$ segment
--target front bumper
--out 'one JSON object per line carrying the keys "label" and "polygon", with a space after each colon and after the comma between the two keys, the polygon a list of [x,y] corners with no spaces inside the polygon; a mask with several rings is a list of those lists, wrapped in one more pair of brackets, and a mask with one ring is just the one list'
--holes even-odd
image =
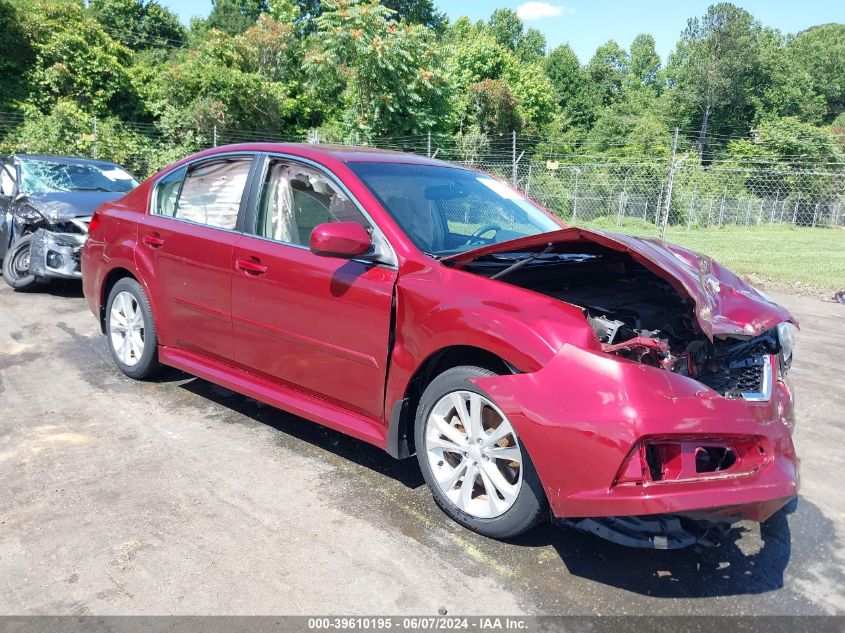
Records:
{"label": "front bumper", "polygon": [[[798,494],[798,462],[790,435],[794,422],[792,393],[787,381],[779,374],[777,363],[772,363],[772,388],[769,400],[755,401],[725,398],[691,378],[566,344],[542,370],[532,373],[480,378],[474,382],[490,395],[512,422],[529,454],[544,488],[555,517],[570,519],[585,517],[635,517],[667,515],[728,522],[746,519],[762,522]],[[706,443],[708,438],[752,438],[759,441],[761,455],[752,468],[676,480],[620,483],[620,472],[634,449],[651,438],[679,438]]]}
{"label": "front bumper", "polygon": [[52,232],[45,229],[39,229],[34,232],[30,245],[30,255],[29,272],[39,277],[52,278],[77,279],[81,278],[80,255],[86,236],[85,234]]}

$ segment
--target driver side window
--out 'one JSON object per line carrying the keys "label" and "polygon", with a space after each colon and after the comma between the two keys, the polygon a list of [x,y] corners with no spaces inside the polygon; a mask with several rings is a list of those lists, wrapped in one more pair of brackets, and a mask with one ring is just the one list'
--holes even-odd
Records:
{"label": "driver side window", "polygon": [[332,222],[357,222],[369,229],[370,225],[358,208],[328,177],[317,170],[290,161],[272,160],[268,167],[259,197],[257,235],[277,241],[309,247],[311,233],[317,225]]}

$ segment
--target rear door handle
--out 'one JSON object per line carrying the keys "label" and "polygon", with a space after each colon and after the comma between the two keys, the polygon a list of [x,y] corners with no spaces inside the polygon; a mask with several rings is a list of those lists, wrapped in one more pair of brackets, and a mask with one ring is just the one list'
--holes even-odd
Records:
{"label": "rear door handle", "polygon": [[260,261],[256,258],[252,258],[248,260],[243,259],[237,260],[236,264],[239,269],[251,275],[255,275],[255,276],[264,274],[268,271],[268,267],[260,263]]}
{"label": "rear door handle", "polygon": [[142,239],[144,244],[151,248],[159,248],[164,245],[164,240],[158,234],[155,233],[146,235]]}

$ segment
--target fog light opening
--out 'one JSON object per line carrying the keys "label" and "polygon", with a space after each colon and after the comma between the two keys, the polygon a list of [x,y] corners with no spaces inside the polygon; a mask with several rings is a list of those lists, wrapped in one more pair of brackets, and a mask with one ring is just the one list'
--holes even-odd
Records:
{"label": "fog light opening", "polygon": [[719,472],[727,470],[736,463],[736,456],[731,448],[715,446],[700,446],[695,448],[695,464],[697,473],[708,473]]}
{"label": "fog light opening", "polygon": [[61,254],[51,250],[47,252],[46,260],[47,266],[54,269],[61,269],[64,263]]}

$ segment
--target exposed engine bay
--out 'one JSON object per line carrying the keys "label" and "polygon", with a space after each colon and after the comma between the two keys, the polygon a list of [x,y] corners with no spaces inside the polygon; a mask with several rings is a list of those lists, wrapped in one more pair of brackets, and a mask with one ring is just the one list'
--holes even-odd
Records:
{"label": "exposed engine bay", "polygon": [[[514,263],[526,258],[526,253],[501,253],[480,257],[467,267],[471,271],[547,295],[580,307],[605,352],[691,377],[728,398],[760,399],[767,387],[771,356],[781,350],[776,328],[755,337],[717,337],[711,341],[702,332],[695,318],[693,302],[626,253],[612,250],[594,243],[575,242],[557,245],[553,252],[533,253],[530,264],[516,267]],[[504,275],[500,274],[504,267],[513,267]]]}

